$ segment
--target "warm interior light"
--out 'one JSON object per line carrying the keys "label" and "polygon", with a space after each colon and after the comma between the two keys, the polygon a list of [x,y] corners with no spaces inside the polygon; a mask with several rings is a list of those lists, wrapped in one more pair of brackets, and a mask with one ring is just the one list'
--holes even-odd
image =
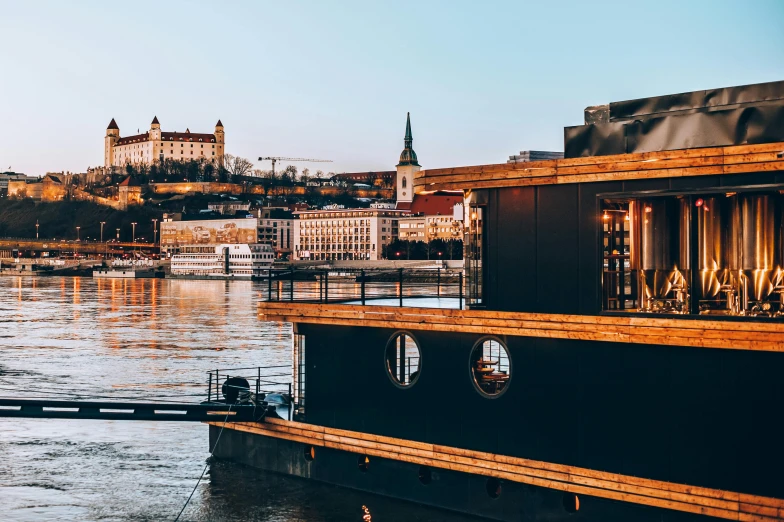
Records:
{"label": "warm interior light", "polygon": [[698,198],[695,202],[695,206],[700,207],[704,204],[704,200],[702,198]]}
{"label": "warm interior light", "polygon": [[647,214],[648,213],[652,212],[652,207],[650,205],[646,205],[644,208],[644,210]]}
{"label": "warm interior light", "polygon": [[625,219],[626,221],[630,221],[630,214],[627,212],[625,215]]}
{"label": "warm interior light", "polygon": [[609,215],[606,210],[605,212],[604,210],[603,219],[607,220],[608,218],[609,220]]}

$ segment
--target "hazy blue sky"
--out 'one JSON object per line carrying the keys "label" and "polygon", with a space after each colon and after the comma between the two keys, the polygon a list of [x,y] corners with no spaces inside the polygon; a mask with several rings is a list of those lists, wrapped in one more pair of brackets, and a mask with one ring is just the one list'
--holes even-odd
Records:
{"label": "hazy blue sky", "polygon": [[562,127],[581,123],[583,108],[588,105],[675,92],[784,79],[784,0],[747,1],[563,2],[370,1],[189,2],[164,0],[127,2],[0,0],[0,171],[8,167],[33,175],[62,170],[80,171],[103,163],[103,137],[110,118],[115,117],[124,135],[146,130],[156,114],[164,129],[210,132],[219,117],[226,127],[227,152],[255,159],[261,154],[333,159],[334,164],[297,165],[334,171],[393,169],[402,146],[406,111],[411,111],[415,149],[424,168],[502,162],[521,149],[562,150]]}

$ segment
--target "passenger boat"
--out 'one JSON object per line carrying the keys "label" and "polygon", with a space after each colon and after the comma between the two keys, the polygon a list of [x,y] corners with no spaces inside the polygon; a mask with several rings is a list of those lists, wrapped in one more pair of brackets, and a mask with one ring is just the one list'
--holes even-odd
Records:
{"label": "passenger boat", "polygon": [[[379,306],[323,303],[261,302],[260,320],[293,323],[294,418],[226,424],[215,455],[256,467],[499,520],[696,521],[715,519],[769,521],[784,520],[784,321],[784,81],[613,103],[586,109],[586,124],[565,129],[565,159],[424,170],[413,177],[416,190],[464,190],[467,214],[466,307],[451,309]],[[213,445],[224,424],[213,422],[209,437]]]}
{"label": "passenger boat", "polygon": [[179,253],[172,256],[170,267],[170,277],[182,279],[249,279],[267,276],[275,258],[271,245],[265,244],[222,244],[220,245],[186,245],[181,247]]}
{"label": "passenger boat", "polygon": [[92,278],[109,278],[132,279],[147,279],[159,277],[163,277],[163,272],[156,271],[156,267],[154,262],[150,260],[113,260],[109,266],[95,266],[92,272]]}

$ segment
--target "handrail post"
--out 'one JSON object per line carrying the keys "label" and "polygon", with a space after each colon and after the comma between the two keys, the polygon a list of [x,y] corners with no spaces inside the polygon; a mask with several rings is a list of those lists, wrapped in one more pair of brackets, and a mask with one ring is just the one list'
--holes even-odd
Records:
{"label": "handrail post", "polygon": [[361,303],[363,306],[366,304],[365,299],[366,299],[365,286],[365,273],[364,269],[362,270],[361,271]]}
{"label": "handrail post", "polygon": [[461,271],[459,274],[459,309],[463,310],[463,274]]}
{"label": "handrail post", "polygon": [[208,372],[209,379],[208,382],[208,398],[207,403],[211,402],[212,386],[212,372]]}
{"label": "handrail post", "polygon": [[403,268],[399,268],[399,306],[403,308]]}
{"label": "handrail post", "polygon": [[257,374],[256,389],[256,393],[257,401],[260,391],[260,371],[261,367],[257,367]]}
{"label": "handrail post", "polygon": [[292,267],[290,270],[290,301],[294,301],[294,270]]}
{"label": "handrail post", "polygon": [[292,401],[292,384],[288,382],[288,393],[289,401],[288,416],[288,420],[291,421],[292,419],[293,402]]}
{"label": "handrail post", "polygon": [[271,267],[268,271],[268,301],[272,301],[272,269]]}
{"label": "handrail post", "polygon": [[329,286],[328,275],[328,271],[324,271],[324,302],[328,304],[328,292]]}
{"label": "handrail post", "polygon": [[441,274],[441,269],[439,266],[437,273],[437,297],[440,298],[440,294]]}
{"label": "handrail post", "polygon": [[218,402],[220,398],[219,379],[219,370],[216,369],[216,402]]}

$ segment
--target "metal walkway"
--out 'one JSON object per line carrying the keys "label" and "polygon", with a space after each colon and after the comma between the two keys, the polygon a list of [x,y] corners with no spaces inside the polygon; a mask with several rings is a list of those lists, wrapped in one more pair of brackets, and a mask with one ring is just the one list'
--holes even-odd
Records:
{"label": "metal walkway", "polygon": [[232,422],[243,421],[258,421],[268,413],[274,411],[274,406],[230,405],[220,403],[198,404],[151,403],[63,400],[17,399],[0,399],[0,417],[78,419],[116,420],[169,421],[194,422],[221,421],[228,417]]}

